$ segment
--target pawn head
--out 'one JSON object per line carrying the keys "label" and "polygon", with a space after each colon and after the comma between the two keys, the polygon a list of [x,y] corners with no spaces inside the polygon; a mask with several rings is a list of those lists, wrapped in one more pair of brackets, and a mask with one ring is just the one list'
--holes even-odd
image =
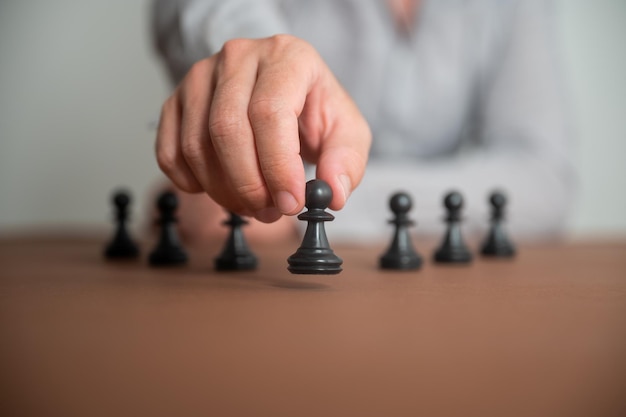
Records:
{"label": "pawn head", "polygon": [[506,204],[507,200],[505,194],[500,191],[494,191],[490,196],[489,200],[491,205],[495,208],[499,209],[503,208]]}
{"label": "pawn head", "polygon": [[128,192],[123,190],[119,190],[114,193],[113,198],[113,204],[118,208],[122,209],[127,207],[130,203],[130,196]]}
{"label": "pawn head", "polygon": [[456,191],[452,191],[445,196],[444,203],[445,208],[450,211],[457,211],[461,209],[463,205],[463,198],[461,194]]}
{"label": "pawn head", "polygon": [[398,192],[391,197],[389,201],[389,206],[391,210],[394,214],[405,214],[409,212],[412,207],[412,201],[410,196],[406,193],[402,192]]}
{"label": "pawn head", "polygon": [[308,209],[326,209],[332,200],[333,195],[331,187],[325,181],[318,179],[307,181],[306,185],[305,198],[306,203],[305,204]]}
{"label": "pawn head", "polygon": [[178,200],[176,196],[173,192],[167,191],[161,194],[157,202],[157,206],[160,211],[166,213],[168,212],[173,213],[176,209],[178,205]]}

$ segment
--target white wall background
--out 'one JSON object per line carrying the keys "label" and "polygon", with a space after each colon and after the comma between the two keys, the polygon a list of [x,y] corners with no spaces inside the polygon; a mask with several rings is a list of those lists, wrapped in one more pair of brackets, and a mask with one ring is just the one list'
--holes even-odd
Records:
{"label": "white wall background", "polygon": [[134,192],[138,204],[144,201],[147,190],[160,174],[153,155],[154,128],[149,125],[156,120],[168,90],[162,71],[152,55],[147,24],[147,1],[100,0],[0,0],[0,230],[37,226],[80,225],[101,225],[111,218],[109,196],[112,189],[122,185]]}
{"label": "white wall background", "polygon": [[573,0],[561,0],[561,31],[573,102],[576,113],[579,138],[578,149],[578,162],[580,177],[580,189],[579,202],[572,220],[572,232],[576,234],[626,234],[626,12],[626,0],[599,0],[595,1]]}
{"label": "white wall background", "polygon": [[[147,21],[147,1],[109,0],[0,0],[0,232],[43,227],[104,227],[110,220],[109,193],[122,184],[134,192],[137,202],[135,213],[145,213],[146,196],[160,175],[153,156],[154,122],[169,89],[162,70],[151,52]],[[572,235],[626,234],[626,46],[626,0],[562,1],[560,26],[579,135],[580,197],[571,224]]]}

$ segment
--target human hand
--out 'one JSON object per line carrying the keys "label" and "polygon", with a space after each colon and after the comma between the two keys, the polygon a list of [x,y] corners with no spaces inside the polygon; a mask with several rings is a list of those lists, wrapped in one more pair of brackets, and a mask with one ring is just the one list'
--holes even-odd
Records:
{"label": "human hand", "polygon": [[204,192],[226,209],[270,223],[284,215],[294,215],[304,207],[305,177],[303,159],[317,165],[316,177],[328,182],[334,193],[330,209],[340,210],[363,176],[371,141],[369,127],[356,106],[311,45],[287,34],[261,39],[239,39],[226,42],[220,52],[195,64],[168,100],[163,105],[156,143],[157,160],[161,169],[181,189],[188,192]]}

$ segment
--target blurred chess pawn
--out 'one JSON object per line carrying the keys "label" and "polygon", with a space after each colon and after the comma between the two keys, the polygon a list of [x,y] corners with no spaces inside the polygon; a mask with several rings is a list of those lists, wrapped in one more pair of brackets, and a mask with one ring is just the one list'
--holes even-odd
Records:
{"label": "blurred chess pawn", "polygon": [[445,219],[447,226],[443,241],[434,254],[434,259],[437,263],[460,264],[469,264],[472,260],[472,256],[464,241],[461,231],[461,225],[462,219],[461,214],[463,206],[463,196],[458,192],[454,191],[447,194],[444,199],[444,204],[447,214]]}
{"label": "blurred chess pawn", "polygon": [[188,259],[187,255],[179,240],[175,225],[177,221],[176,214],[178,206],[178,199],[174,193],[166,191],[160,195],[156,205],[160,214],[158,223],[161,230],[158,243],[149,256],[149,263],[154,266],[163,266],[180,265],[186,263]]}
{"label": "blurred chess pawn", "polygon": [[393,238],[388,250],[383,254],[379,260],[379,264],[382,269],[403,270],[412,270],[420,268],[422,264],[422,258],[415,250],[412,243],[408,228],[414,225],[408,214],[412,207],[412,201],[410,196],[406,193],[399,192],[393,195],[389,202],[389,207],[394,214],[394,218],[388,222],[395,226]]}
{"label": "blurred chess pawn", "polygon": [[481,249],[481,254],[485,256],[504,258],[514,257],[515,253],[515,249],[507,236],[504,228],[505,208],[507,201],[506,197],[502,192],[496,191],[491,194],[489,200],[492,210],[490,229]]}
{"label": "blurred chess pawn", "polygon": [[116,227],[114,235],[112,239],[105,249],[105,257],[111,259],[132,259],[139,257],[139,251],[138,247],[131,237],[127,227],[127,223],[129,216],[129,206],[131,202],[130,192],[120,190],[114,193],[112,200],[115,210],[115,217]]}

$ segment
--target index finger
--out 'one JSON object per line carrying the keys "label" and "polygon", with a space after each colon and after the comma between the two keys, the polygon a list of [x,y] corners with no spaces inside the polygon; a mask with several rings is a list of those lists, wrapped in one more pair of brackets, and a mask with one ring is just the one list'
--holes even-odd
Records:
{"label": "index finger", "polygon": [[304,106],[311,83],[310,69],[286,64],[260,62],[259,73],[251,98],[248,112],[256,141],[257,154],[260,168],[275,205],[281,213],[290,215],[298,213],[304,206],[305,173],[302,159],[300,155],[300,143],[298,118]]}

